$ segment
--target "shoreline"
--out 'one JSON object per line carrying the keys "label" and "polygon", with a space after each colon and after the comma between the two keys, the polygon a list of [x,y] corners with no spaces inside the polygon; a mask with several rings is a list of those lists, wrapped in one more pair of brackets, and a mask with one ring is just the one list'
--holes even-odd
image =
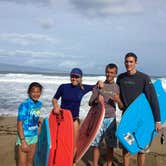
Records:
{"label": "shoreline", "polygon": [[[17,156],[15,152],[16,151],[15,147],[16,131],[17,133],[16,126],[16,117],[12,116],[0,116],[0,157],[1,165],[6,166],[16,166],[16,160]],[[161,136],[160,132],[157,137],[155,137],[150,148],[150,152],[146,155],[145,165],[148,166],[165,166],[166,160],[166,143],[163,145],[160,144],[160,134]],[[84,156],[77,164],[77,166],[85,166],[89,164],[92,164],[92,149],[90,148],[86,154]],[[114,155],[114,166],[122,166],[122,158],[121,151],[119,148],[115,148]],[[106,150],[104,142],[101,148],[101,156],[100,163],[104,166],[105,166],[105,158]],[[136,155],[135,155],[131,157],[131,161],[130,165],[132,166],[136,166]]]}

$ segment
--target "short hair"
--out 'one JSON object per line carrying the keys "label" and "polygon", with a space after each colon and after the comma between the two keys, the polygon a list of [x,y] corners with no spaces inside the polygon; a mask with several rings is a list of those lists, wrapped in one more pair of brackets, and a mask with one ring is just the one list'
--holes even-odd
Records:
{"label": "short hair", "polygon": [[136,54],[135,54],[131,52],[127,53],[125,56],[125,60],[129,57],[133,57],[137,63],[137,58]]}
{"label": "short hair", "polygon": [[107,65],[105,69],[105,72],[107,72],[108,68],[113,69],[111,68],[116,68],[116,74],[118,72],[118,68],[116,64],[112,63],[111,63]]}
{"label": "short hair", "polygon": [[37,82],[32,82],[29,86],[27,92],[29,95],[33,87],[38,87],[42,93],[43,86],[39,83]]}

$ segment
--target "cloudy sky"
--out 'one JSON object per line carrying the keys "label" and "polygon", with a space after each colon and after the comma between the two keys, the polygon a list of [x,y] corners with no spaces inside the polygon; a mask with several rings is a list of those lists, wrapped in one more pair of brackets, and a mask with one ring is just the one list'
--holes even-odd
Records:
{"label": "cloudy sky", "polygon": [[125,71],[123,63],[124,55],[128,52],[133,52],[137,54],[138,58],[138,69],[151,75],[166,75],[166,0],[0,0],[0,63],[17,64],[21,65],[54,69],[57,71],[68,72],[72,67],[81,67],[85,73],[104,73],[105,65],[109,63],[116,63],[119,68],[119,72]]}

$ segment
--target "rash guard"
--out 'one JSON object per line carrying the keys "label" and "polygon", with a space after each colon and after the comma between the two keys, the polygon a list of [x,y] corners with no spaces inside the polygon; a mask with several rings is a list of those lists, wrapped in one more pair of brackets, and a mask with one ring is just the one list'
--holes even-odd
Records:
{"label": "rash guard", "polygon": [[81,87],[79,86],[74,86],[70,83],[66,84],[61,84],[58,89],[55,95],[54,94],[54,98],[58,100],[61,96],[61,108],[70,110],[72,114],[73,118],[73,119],[79,117],[79,112],[81,100],[84,95],[93,89],[94,85],[85,85],[84,83],[83,88],[85,89],[81,89]]}
{"label": "rash guard", "polygon": [[130,75],[126,72],[119,75],[117,79],[117,84],[119,85],[120,89],[120,96],[125,108],[124,111],[135,99],[138,96],[142,93],[144,93],[148,100],[152,109],[153,115],[156,122],[159,122],[160,120],[160,113],[158,101],[156,93],[152,83],[149,76],[141,72],[137,71],[135,74],[131,75]]}
{"label": "rash guard", "polygon": [[18,109],[18,114],[17,121],[22,121],[23,125],[24,136],[27,137],[29,137],[37,135],[38,131],[38,122],[40,114],[40,110],[42,106],[42,103],[39,101],[34,102],[36,101],[34,101],[30,98],[27,99],[21,103]]}
{"label": "rash guard", "polygon": [[113,83],[108,83],[106,80],[104,83],[104,87],[102,89],[98,89],[97,86],[94,88],[93,93],[89,101],[89,105],[91,106],[97,103],[97,101],[99,94],[103,96],[104,100],[105,110],[105,118],[115,118],[116,116],[116,109],[115,102],[110,98],[112,97],[116,94],[119,94],[119,87],[116,83],[112,82]]}

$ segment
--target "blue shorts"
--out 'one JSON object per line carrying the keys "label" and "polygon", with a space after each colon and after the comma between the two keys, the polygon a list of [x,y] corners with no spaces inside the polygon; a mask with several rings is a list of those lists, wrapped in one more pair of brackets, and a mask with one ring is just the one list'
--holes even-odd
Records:
{"label": "blue shorts", "polygon": [[103,139],[104,137],[106,142],[106,143],[108,147],[116,147],[117,145],[117,139],[115,134],[116,130],[116,119],[114,118],[104,118],[103,122],[98,132],[96,137],[92,143],[91,146],[98,147],[99,147]]}

